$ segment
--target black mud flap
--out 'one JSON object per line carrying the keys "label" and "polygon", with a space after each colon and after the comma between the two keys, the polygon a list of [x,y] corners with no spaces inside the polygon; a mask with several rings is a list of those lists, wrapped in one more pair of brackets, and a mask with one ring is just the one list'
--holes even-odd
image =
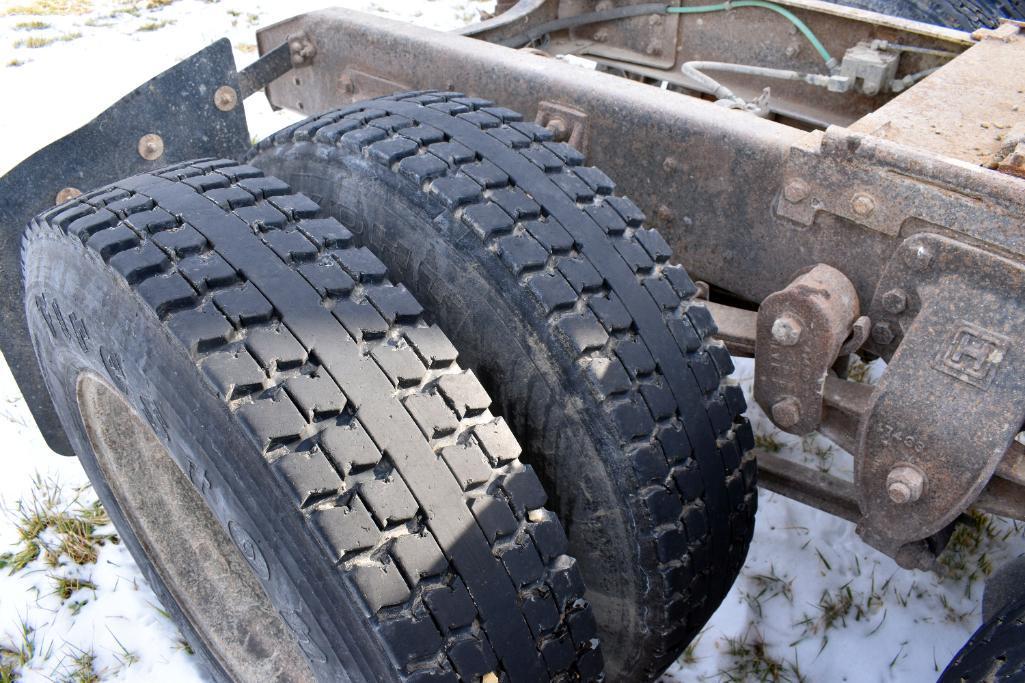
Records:
{"label": "black mud flap", "polygon": [[[20,259],[22,234],[28,221],[36,214],[54,205],[63,187],[89,191],[120,179],[176,162],[201,157],[239,158],[250,145],[250,141],[230,42],[223,38],[132,91],[89,123],[32,155],[0,179],[0,284],[5,294],[0,300],[0,347],[49,447],[64,455],[74,455],[48,395],[27,331]],[[224,85],[234,89],[235,102],[226,112],[215,105],[215,92]],[[153,146],[146,152],[151,161],[140,154],[140,138],[152,134],[161,137],[163,153],[155,157]]]}

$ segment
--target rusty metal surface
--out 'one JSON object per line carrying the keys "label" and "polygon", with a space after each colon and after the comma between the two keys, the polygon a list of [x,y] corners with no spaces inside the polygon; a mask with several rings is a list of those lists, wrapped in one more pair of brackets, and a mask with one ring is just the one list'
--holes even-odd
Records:
{"label": "rusty metal surface", "polygon": [[855,487],[851,482],[796,463],[757,447],[753,452],[759,467],[759,486],[850,521],[856,521],[860,518]]}
{"label": "rusty metal surface", "polygon": [[[864,133],[977,165],[983,165],[1000,153],[1008,136],[1025,134],[1025,35],[1013,24],[1003,24],[1012,31],[992,31],[958,58],[849,127],[851,131]],[[932,106],[937,102],[944,102],[946,106]]]}
{"label": "rusty metal surface", "polygon": [[724,342],[732,355],[753,357],[755,353],[757,320],[757,312],[725,305],[706,300],[705,305],[712,315],[718,329],[717,338]]}
{"label": "rusty metal surface", "polygon": [[[864,516],[858,528],[865,539],[881,548],[894,547],[936,532],[951,522],[980,495],[1025,420],[1025,338],[1025,266],[942,236],[922,233],[906,240],[894,255],[870,308],[870,317],[900,330],[904,341],[893,354],[884,375],[876,385],[870,409],[862,421],[855,465],[859,503]],[[900,292],[906,303],[899,308],[885,302],[889,293]],[[921,254],[928,254],[927,266],[915,269],[906,266]],[[920,495],[914,495],[917,479],[922,479]]]}
{"label": "rusty metal surface", "polygon": [[804,435],[816,430],[821,422],[823,405],[823,393],[827,373],[836,360],[860,313],[859,300],[852,284],[838,269],[820,263],[797,278],[785,288],[767,297],[758,309],[754,396],[777,426],[790,433]]}

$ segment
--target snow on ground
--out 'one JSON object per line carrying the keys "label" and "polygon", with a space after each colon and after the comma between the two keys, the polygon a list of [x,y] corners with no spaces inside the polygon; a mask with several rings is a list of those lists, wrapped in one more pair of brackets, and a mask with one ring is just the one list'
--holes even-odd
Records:
{"label": "snow on ground", "polygon": [[[931,681],[979,623],[980,582],[990,567],[1025,551],[1021,529],[1007,521],[984,517],[978,530],[958,535],[947,576],[901,570],[889,559],[861,543],[850,524],[762,490],[754,543],[740,579],[697,641],[663,679],[667,681],[727,680],[832,681]],[[6,664],[24,680],[202,681],[192,657],[122,545],[116,544],[78,463],[48,451],[5,364],[0,377],[0,498],[5,512],[0,521],[0,681]],[[254,28],[323,5],[341,5],[380,13],[441,30],[473,21],[494,2],[467,0],[349,0],[288,2],[217,0],[8,0],[0,3],[0,91],[8,97],[0,128],[0,173],[38,148],[81,125],[130,89],[225,34],[232,40],[240,66],[256,58]],[[762,446],[850,478],[851,457],[818,438],[802,440],[778,434],[756,406],[749,411]],[[260,94],[245,103],[254,136],[263,137],[295,119],[288,112],[272,112]],[[52,524],[37,538],[38,558],[16,556],[26,547],[18,535],[43,511]],[[754,369],[750,361],[738,359],[738,378],[749,393]],[[95,559],[74,543],[75,539],[98,545]],[[8,572],[20,560],[28,561],[22,570]]]}

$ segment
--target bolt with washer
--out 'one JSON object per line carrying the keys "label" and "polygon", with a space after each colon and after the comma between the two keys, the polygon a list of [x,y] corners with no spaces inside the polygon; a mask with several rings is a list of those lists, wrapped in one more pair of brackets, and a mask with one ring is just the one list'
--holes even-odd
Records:
{"label": "bolt with washer", "polygon": [[787,201],[793,203],[798,203],[807,198],[810,193],[810,188],[807,182],[800,178],[796,178],[787,182],[784,188],[784,196]]}
{"label": "bolt with washer", "polygon": [[882,298],[882,304],[886,310],[894,314],[899,314],[906,310],[908,299],[907,295],[902,289],[896,288],[886,292]]}
{"label": "bolt with washer", "polygon": [[785,429],[796,425],[800,420],[800,405],[797,399],[793,397],[787,397],[773,404],[771,411],[773,420],[776,424]]}
{"label": "bolt with washer", "polygon": [[142,158],[149,161],[153,161],[159,159],[164,154],[164,143],[160,135],[151,133],[142,136],[138,142],[137,151]]}
{"label": "bolt with washer", "polygon": [[799,318],[788,313],[784,313],[774,320],[771,330],[773,340],[779,344],[785,346],[791,346],[796,345],[799,341],[804,328]]}
{"label": "bolt with washer", "polygon": [[875,201],[873,197],[867,193],[859,192],[854,195],[851,201],[851,207],[855,214],[863,217],[867,217],[871,215],[875,208]]}
{"label": "bolt with washer", "polygon": [[887,493],[891,501],[899,505],[903,505],[917,501],[923,495],[925,484],[925,475],[915,467],[908,465],[898,465],[891,469],[886,480]]}
{"label": "bolt with washer", "polygon": [[233,87],[226,85],[218,87],[214,94],[214,103],[217,109],[226,112],[233,110],[238,105],[238,95]]}

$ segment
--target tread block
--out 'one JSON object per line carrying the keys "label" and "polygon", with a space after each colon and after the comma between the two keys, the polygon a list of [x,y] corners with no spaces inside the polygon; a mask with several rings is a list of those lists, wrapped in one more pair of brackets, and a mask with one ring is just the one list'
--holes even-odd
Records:
{"label": "tread block", "polygon": [[479,202],[481,198],[481,187],[471,179],[463,175],[456,175],[439,178],[431,182],[429,190],[431,195],[437,197],[448,209],[455,209],[462,206]]}
{"label": "tread block", "polygon": [[517,531],[519,524],[509,507],[503,500],[489,495],[485,495],[472,501],[469,507],[488,540],[492,544],[500,537],[510,536]]}
{"label": "tread block", "polygon": [[184,225],[179,228],[166,230],[155,234],[151,237],[151,241],[167,253],[180,259],[203,251],[208,248],[208,243],[205,237],[189,225]]}
{"label": "tread block", "polygon": [[377,282],[385,278],[387,274],[387,270],[385,266],[374,254],[364,247],[353,249],[345,249],[332,252],[335,258],[341,266],[356,282],[369,283]]}
{"label": "tread block", "polygon": [[667,321],[667,325],[678,346],[683,352],[688,353],[692,352],[698,349],[701,344],[701,340],[690,321],[685,317],[681,315],[675,315]]}
{"label": "tread block", "polygon": [[672,491],[663,487],[657,487],[644,492],[641,496],[648,510],[657,524],[667,524],[675,522],[680,519],[683,509],[681,501]]}
{"label": "tread block", "polygon": [[[405,158],[416,154],[419,148],[418,144],[414,141],[402,138],[392,138],[373,143],[367,148],[366,152],[370,159],[384,165],[389,166]],[[382,119],[374,122],[384,121]]]}
{"label": "tread block", "polygon": [[482,130],[497,127],[503,122],[500,119],[485,112],[479,110],[477,111],[470,111],[456,115],[456,118],[464,120],[477,126]]}
{"label": "tread block", "polygon": [[377,479],[360,484],[360,495],[373,515],[379,526],[384,527],[390,524],[405,521],[413,518],[420,507],[405,484],[398,476],[394,474],[385,479]]}
{"label": "tread block", "polygon": [[267,198],[275,196],[287,195],[291,192],[291,188],[285,183],[277,178],[269,177],[256,177],[239,180],[238,185],[255,196],[261,198]]}
{"label": "tread block", "polygon": [[622,331],[630,328],[634,322],[632,317],[615,293],[610,293],[606,296],[594,296],[589,298],[588,306],[608,332]]}
{"label": "tread block", "polygon": [[679,425],[667,425],[659,428],[655,435],[656,439],[660,444],[669,463],[677,463],[692,457],[693,451],[691,444],[684,428]]}
{"label": "tread block", "polygon": [[361,123],[359,121],[348,119],[343,119],[334,123],[325,126],[318,129],[314,135],[314,141],[333,145],[344,135],[360,127]]}
{"label": "tread block", "polygon": [[172,315],[167,324],[171,332],[191,354],[208,351],[226,343],[233,331],[233,327],[211,303],[207,303],[197,309],[181,311]]}
{"label": "tread block", "polygon": [[308,355],[305,349],[282,323],[276,323],[271,325],[248,330],[245,342],[247,348],[253,355],[256,360],[269,370],[278,370],[299,366],[306,362]]}
{"label": "tread block", "polygon": [[521,152],[522,156],[546,173],[557,173],[563,169],[563,163],[561,159],[550,150],[542,146],[534,146],[525,149]]}
{"label": "tread block", "polygon": [[426,394],[421,393],[408,396],[403,402],[406,408],[425,436],[429,439],[437,439],[455,432],[459,425],[459,421],[456,416],[446,404],[442,397],[437,394]]}
{"label": "tread block", "polygon": [[593,191],[586,183],[571,172],[564,172],[551,175],[552,181],[573,201],[577,203],[590,202],[595,196]]}
{"label": "tread block", "polygon": [[547,129],[535,123],[529,122],[510,122],[510,126],[535,142],[551,142],[554,138],[553,133]]}
{"label": "tread block", "polygon": [[580,355],[588,351],[602,348],[610,337],[593,313],[589,312],[563,316],[556,325],[566,336]]}
{"label": "tread block", "polygon": [[697,293],[697,288],[682,266],[674,265],[667,265],[663,267],[663,275],[681,298],[685,300],[691,300]]}
{"label": "tread block", "polygon": [[654,422],[646,406],[638,400],[628,399],[616,403],[611,411],[611,416],[615,424],[625,438],[630,439],[644,437],[650,434],[654,426]]}
{"label": "tread block", "polygon": [[677,413],[677,405],[676,400],[670,389],[666,386],[649,382],[641,383],[640,391],[645,401],[652,416],[657,420],[661,420],[668,419]]}
{"label": "tread block", "polygon": [[640,377],[652,374],[657,367],[647,347],[641,339],[635,337],[629,339],[617,341],[615,348],[615,353],[632,378],[636,379]]}
{"label": "tread block", "polygon": [[403,343],[401,345],[388,341],[374,346],[370,353],[381,369],[396,388],[405,388],[415,386],[420,383],[426,373],[426,369],[413,350]]}
{"label": "tread block", "polygon": [[635,203],[626,197],[618,196],[610,196],[605,199],[605,203],[612,207],[630,227],[639,227],[643,224],[645,217],[642,211],[637,207]]}
{"label": "tread block", "polygon": [[657,445],[644,444],[635,448],[631,455],[632,466],[639,485],[644,486],[650,484],[660,484],[666,479],[670,471],[665,456]]}
{"label": "tread block", "polygon": [[183,179],[184,184],[192,187],[200,193],[204,193],[210,190],[220,188],[226,188],[229,184],[228,179],[221,175],[214,173],[204,173],[204,174],[193,176]]}
{"label": "tread block", "polygon": [[[393,565],[355,565],[351,571],[351,576],[358,587],[372,613],[376,613],[383,608],[405,603],[411,594],[397,567]],[[433,643],[424,639],[420,633],[420,639],[411,639],[391,642],[401,642],[410,658],[415,657],[419,647],[433,653],[441,645],[435,630],[435,639],[439,642]],[[409,622],[400,620],[387,625],[394,630]],[[415,622],[423,630],[423,622]],[[400,646],[395,645],[396,651]],[[382,624],[382,630],[386,627]]]}
{"label": "tread block", "polygon": [[[481,680],[484,675],[497,669],[498,663],[489,643],[482,642],[476,638],[466,638],[458,641],[449,647],[448,658],[462,681],[472,681]],[[481,639],[486,637],[481,633]]]}
{"label": "tread block", "polygon": [[608,195],[612,193],[615,188],[615,183],[602,171],[595,167],[588,167],[580,166],[571,171],[595,193],[601,195]]}
{"label": "tread block", "polygon": [[448,562],[434,538],[428,533],[424,533],[400,536],[395,539],[391,548],[391,554],[402,569],[410,584],[416,584],[423,578],[440,574],[448,568]]}
{"label": "tread block", "polygon": [[414,155],[401,160],[398,169],[399,173],[420,185],[445,175],[449,165],[431,153]]}
{"label": "tread block", "polygon": [[658,231],[653,229],[640,229],[635,232],[635,237],[651,258],[657,263],[665,263],[672,255],[672,250],[670,246]]}
{"label": "tread block", "polygon": [[425,592],[424,601],[440,626],[443,633],[448,633],[472,624],[477,615],[477,609],[469,593],[462,580],[457,577],[452,580],[451,586]]}
{"label": "tread block", "polygon": [[397,131],[398,135],[414,141],[420,145],[427,145],[444,141],[445,136],[443,132],[431,126],[419,124],[413,126],[402,128]]}
{"label": "tread block", "polygon": [[664,278],[655,276],[649,276],[644,279],[643,285],[655,302],[664,310],[671,310],[676,308],[680,305],[681,301],[679,297],[675,292],[670,284]]}
{"label": "tread block", "polygon": [[490,135],[512,149],[523,149],[529,147],[531,143],[531,139],[518,131],[508,126],[504,125],[499,127],[490,129],[485,131]]}
{"label": "tread block", "polygon": [[383,116],[372,119],[370,125],[390,133],[400,129],[412,126],[415,122],[404,116],[392,114]]}
{"label": "tread block", "polygon": [[130,249],[135,248],[141,243],[137,233],[124,225],[118,225],[114,227],[99,231],[87,240],[86,246],[98,253],[104,261],[108,261],[114,254]]}
{"label": "tread block", "polygon": [[123,219],[124,223],[141,233],[153,235],[167,230],[171,230],[179,226],[176,218],[162,208],[157,207],[150,210],[131,214]]}
{"label": "tread block", "polygon": [[543,146],[561,159],[567,166],[579,166],[584,163],[585,159],[584,155],[578,150],[567,143],[559,142],[544,142]]}
{"label": "tread block", "polygon": [[687,466],[675,467],[672,471],[674,480],[684,499],[689,501],[695,500],[701,496],[704,489],[700,471],[692,464]]}
{"label": "tread block", "polygon": [[352,241],[352,233],[335,218],[322,218],[301,220],[297,225],[298,230],[319,249],[338,248],[345,248]]}
{"label": "tread block", "polygon": [[589,647],[598,636],[597,627],[592,615],[586,612],[581,611],[577,611],[570,614],[567,620],[571,636],[575,645],[579,648],[584,648]]}
{"label": "tread block", "polygon": [[537,270],[543,268],[547,260],[547,251],[535,240],[531,236],[524,234],[507,236],[499,239],[497,243],[498,253],[514,274],[518,276],[527,271]]}
{"label": "tread block", "polygon": [[149,242],[144,242],[141,247],[117,253],[110,258],[109,265],[118,272],[131,284],[135,284],[150,276],[161,272],[170,267],[170,261],[160,248]]}
{"label": "tread block", "polygon": [[241,350],[231,352],[221,352],[212,354],[201,360],[201,367],[208,378],[222,397],[226,400],[231,400],[240,396],[261,389],[266,378],[265,372],[247,351]]}
{"label": "tread block", "polygon": [[[196,298],[196,293],[192,286],[179,273],[169,273],[148,278],[137,286],[136,290],[153,309],[159,317],[163,317],[168,313],[193,306]],[[119,256],[132,253],[132,251],[126,251],[116,255]]]}
{"label": "tread block", "polygon": [[476,157],[475,153],[467,147],[454,141],[431,144],[428,148],[429,152],[442,160],[452,168],[456,168],[460,165],[474,161]]}
{"label": "tread block", "polygon": [[361,469],[376,465],[382,458],[381,451],[369,436],[362,424],[355,420],[347,425],[337,425],[329,427],[321,432],[319,436],[320,444],[339,470],[347,477],[354,468]]}
{"label": "tread block", "polygon": [[317,375],[305,375],[288,379],[285,383],[285,389],[301,411],[308,422],[339,414],[346,406],[348,400],[331,377],[325,374]]}
{"label": "tread block", "polygon": [[561,224],[555,219],[550,216],[542,220],[535,220],[524,222],[524,228],[550,253],[565,252],[573,247],[574,240]]}
{"label": "tread block", "polygon": [[605,203],[592,205],[585,208],[585,212],[609,235],[613,237],[621,236],[627,227],[626,223],[619,214],[609,205]]}
{"label": "tread block", "polygon": [[467,443],[448,446],[442,449],[441,455],[457,480],[461,487],[465,490],[488,481],[492,475],[493,471],[482,450],[474,443]]}
{"label": "tread block", "polygon": [[269,203],[279,210],[289,219],[295,221],[314,218],[319,213],[320,208],[318,204],[303,194],[296,193],[294,194],[284,194],[272,196],[268,199]]}
{"label": "tread block", "polygon": [[379,312],[385,320],[392,324],[408,324],[414,322],[424,312],[421,306],[403,285],[382,285],[384,286],[368,287],[366,293],[367,298]]}
{"label": "tread block", "polygon": [[216,172],[227,177],[233,182],[243,179],[260,177],[264,174],[259,168],[246,164],[236,164],[228,166],[216,168]]}
{"label": "tread block", "polygon": [[557,637],[546,640],[541,646],[541,653],[550,672],[554,673],[566,670],[571,667],[576,657],[575,647],[569,634],[565,633]]}
{"label": "tread block", "polygon": [[431,369],[446,367],[452,364],[457,358],[458,352],[441,330],[435,326],[415,327],[404,332],[404,336],[408,343],[416,352],[425,366]]}
{"label": "tread block", "polygon": [[554,311],[573,307],[577,300],[577,294],[564,278],[559,273],[537,273],[529,278],[528,285],[547,315]]}
{"label": "tread block", "polygon": [[348,295],[356,283],[333,259],[323,258],[315,262],[300,265],[298,269],[303,276],[316,290],[321,297],[337,298]]}
{"label": "tread block", "polygon": [[535,219],[539,218],[541,214],[540,206],[519,187],[510,187],[493,190],[489,199],[496,204],[516,220]]}
{"label": "tread block", "polygon": [[244,206],[254,205],[255,199],[249,192],[237,187],[225,187],[221,188],[212,189],[204,193],[207,198],[214,202],[223,209],[230,210]]}
{"label": "tread block", "polygon": [[707,395],[714,391],[718,388],[721,379],[718,370],[707,354],[699,351],[688,355],[688,364],[697,381],[702,392]]}
{"label": "tread block", "polygon": [[515,223],[504,210],[496,204],[490,203],[471,205],[465,209],[462,215],[462,221],[477,233],[480,238],[486,240],[494,236],[511,233]]}
{"label": "tread block", "polygon": [[656,551],[659,561],[664,563],[684,557],[687,551],[687,534],[680,530],[676,529],[667,529],[657,534],[655,538]]}
{"label": "tread block", "polygon": [[509,176],[493,163],[487,160],[484,160],[464,165],[460,168],[460,172],[464,174],[479,184],[482,188],[489,189],[497,188],[506,186],[509,182]]}
{"label": "tread block", "polygon": [[539,638],[544,634],[553,630],[559,623],[561,615],[551,595],[532,595],[523,602],[522,608],[525,618],[535,638]]}
{"label": "tread block", "polygon": [[551,561],[555,558],[566,554],[568,550],[568,540],[564,530],[554,513],[548,510],[542,510],[543,521],[528,524],[527,529],[534,542],[535,546],[546,563]]}
{"label": "tread block", "polygon": [[223,287],[235,283],[238,279],[238,274],[217,252],[210,252],[204,254],[189,256],[181,260],[177,265],[178,270],[197,291],[203,292],[209,289]]}
{"label": "tread block", "polygon": [[234,214],[248,224],[263,232],[282,229],[288,222],[287,217],[267,202],[262,202],[253,206],[246,206],[235,209]]}
{"label": "tread block", "polygon": [[295,493],[300,507],[304,507],[311,497],[318,497],[338,491],[342,485],[341,479],[321,450],[312,450],[307,452],[290,452],[273,462],[272,467],[277,474]]}
{"label": "tread block", "polygon": [[435,655],[444,647],[436,627],[427,615],[405,617],[395,620],[385,621],[380,627],[382,633],[389,643],[393,643],[393,647],[397,658],[404,665],[416,660],[421,660]]}
{"label": "tread block", "polygon": [[380,338],[388,331],[389,325],[370,303],[358,303],[348,299],[343,299],[336,302],[332,309],[332,313],[356,342]]}
{"label": "tread block", "polygon": [[497,118],[504,123],[515,122],[523,121],[523,117],[519,112],[500,106],[486,106],[482,108],[483,112]]}
{"label": "tread block", "polygon": [[275,230],[265,233],[264,240],[269,247],[286,263],[309,262],[317,258],[319,249],[300,232],[296,230]]}
{"label": "tread block", "polygon": [[584,584],[575,559],[565,554],[556,558],[551,564],[550,576],[547,581],[552,590],[553,596],[562,610],[584,593]]}
{"label": "tread block", "polygon": [[528,585],[540,579],[544,571],[544,567],[537,552],[533,546],[532,542],[528,540],[521,545],[517,545],[507,549],[501,555],[502,562],[513,581],[520,587]]}
{"label": "tread block", "polygon": [[217,292],[213,298],[215,304],[232,323],[235,327],[242,327],[257,323],[270,321],[274,313],[273,307],[251,282],[246,282],[240,288]]}
{"label": "tread block", "polygon": [[483,387],[471,371],[465,371],[458,374],[450,374],[442,376],[437,382],[438,390],[460,419],[481,414],[490,406],[490,398]]}
{"label": "tread block", "polygon": [[600,392],[602,400],[614,395],[624,393],[632,387],[632,382],[621,362],[615,358],[596,357],[587,359],[587,370],[588,374]]}
{"label": "tread block", "polygon": [[635,272],[649,272],[654,266],[654,262],[647,253],[635,240],[623,238],[614,240],[613,244],[615,248],[626,262],[629,267]]}
{"label": "tread block", "polygon": [[500,485],[506,492],[516,512],[522,515],[527,511],[541,508],[546,504],[547,496],[539,480],[534,472],[529,466],[525,466],[523,470],[512,472],[503,476]]}
{"label": "tread block", "polygon": [[96,233],[102,230],[112,227],[118,223],[119,219],[115,214],[104,208],[76,219],[70,222],[66,229],[67,234],[75,236],[85,242]]}
{"label": "tread block", "polygon": [[265,451],[277,445],[298,440],[308,424],[293,403],[285,397],[274,399],[260,399],[239,408],[238,414],[243,423],[256,439],[258,445]]}
{"label": "tread block", "polygon": [[473,433],[482,449],[492,463],[503,464],[519,457],[521,450],[519,445],[505,421],[499,418],[491,422],[474,426]]}
{"label": "tread block", "polygon": [[596,290],[604,284],[604,280],[595,268],[587,261],[579,257],[559,257],[556,262],[556,267],[577,293]]}
{"label": "tread block", "polygon": [[363,503],[358,497],[352,497],[348,506],[344,506],[314,510],[309,517],[320,541],[334,562],[338,562],[350,554],[372,548],[377,544],[380,538],[380,532]]}

